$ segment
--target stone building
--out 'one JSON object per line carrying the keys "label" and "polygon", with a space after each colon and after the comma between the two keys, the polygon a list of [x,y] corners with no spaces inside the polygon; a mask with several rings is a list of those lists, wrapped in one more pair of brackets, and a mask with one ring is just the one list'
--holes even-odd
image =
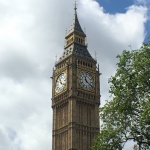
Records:
{"label": "stone building", "polygon": [[53,120],[53,125],[52,146],[52,150],[90,150],[92,146],[94,138],[99,134],[99,116],[100,94],[100,88],[99,79],[100,73],[97,64],[96,60],[92,58],[87,48],[86,39],[86,35],[83,31],[78,20],[77,13],[77,9],[75,4],[75,12],[73,22],[70,29],[65,38],[66,39],[65,44],[63,55],[59,59],[55,65],[53,72],[52,79],[52,98]]}

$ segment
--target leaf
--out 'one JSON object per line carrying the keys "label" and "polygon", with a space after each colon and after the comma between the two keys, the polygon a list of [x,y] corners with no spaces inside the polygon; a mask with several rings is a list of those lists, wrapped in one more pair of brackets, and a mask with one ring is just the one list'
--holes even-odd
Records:
{"label": "leaf", "polygon": [[99,135],[97,139],[95,139],[95,143],[92,150],[109,150],[107,149],[116,150],[122,150],[123,146],[126,141],[125,140],[133,139],[137,142],[137,136],[138,134],[142,135],[143,139],[141,143],[143,148],[150,148],[150,42],[143,43],[143,44],[139,50],[129,51],[124,50],[121,55],[116,55],[119,61],[117,64],[118,67],[114,76],[109,79],[110,89],[109,91],[112,96],[112,101],[108,102],[102,107],[100,109],[100,117],[103,123],[101,126],[101,130]]}

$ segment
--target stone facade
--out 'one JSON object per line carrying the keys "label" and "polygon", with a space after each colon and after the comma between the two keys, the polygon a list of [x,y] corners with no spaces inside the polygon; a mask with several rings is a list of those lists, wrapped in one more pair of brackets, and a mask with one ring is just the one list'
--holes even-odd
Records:
{"label": "stone facade", "polygon": [[[75,15],[73,25],[74,25],[66,36],[66,45],[62,56],[56,64],[53,71],[52,82],[53,80],[52,87],[52,97],[53,119],[53,125],[52,150],[90,150],[92,146],[94,138],[98,135],[99,131],[99,112],[100,98],[100,94],[99,75],[100,77],[99,69],[97,66],[97,62],[92,58],[87,49],[87,46],[85,42],[86,35],[81,28],[77,17],[76,6],[75,9]],[[82,71],[86,74],[80,79],[79,77]],[[80,85],[82,81],[83,85]]]}

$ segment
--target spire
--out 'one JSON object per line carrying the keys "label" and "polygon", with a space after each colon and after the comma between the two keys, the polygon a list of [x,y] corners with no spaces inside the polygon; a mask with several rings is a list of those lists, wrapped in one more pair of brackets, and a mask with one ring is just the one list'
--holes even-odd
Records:
{"label": "spire", "polygon": [[68,57],[72,55],[78,56],[89,59],[90,60],[95,61],[90,54],[87,48],[86,39],[86,35],[82,29],[78,20],[77,13],[77,7],[76,0],[75,0],[74,9],[74,18],[70,29],[67,33],[65,37],[66,40],[65,41],[64,51],[61,57],[60,56],[58,63],[57,61],[57,65],[59,63]]}
{"label": "spire", "polygon": [[81,34],[85,36],[85,34],[82,29],[78,20],[77,13],[77,7],[76,0],[75,0],[74,9],[75,13],[74,14],[74,18],[70,29],[66,36],[66,37],[72,33],[75,32]]}

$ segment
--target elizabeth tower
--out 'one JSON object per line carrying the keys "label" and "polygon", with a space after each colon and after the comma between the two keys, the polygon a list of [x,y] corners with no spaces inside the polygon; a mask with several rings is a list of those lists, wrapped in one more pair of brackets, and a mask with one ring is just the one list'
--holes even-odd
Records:
{"label": "elizabeth tower", "polygon": [[77,15],[77,9],[75,4],[75,12],[73,22],[70,29],[65,38],[66,39],[65,44],[64,51],[62,55],[56,63],[53,71],[52,80],[52,97],[53,119],[53,125],[52,150],[90,150],[92,146],[94,138],[99,134],[99,114],[100,96],[100,92],[99,77],[100,75],[96,60],[92,58],[87,48],[86,39],[86,35],[83,31],[79,23]]}

